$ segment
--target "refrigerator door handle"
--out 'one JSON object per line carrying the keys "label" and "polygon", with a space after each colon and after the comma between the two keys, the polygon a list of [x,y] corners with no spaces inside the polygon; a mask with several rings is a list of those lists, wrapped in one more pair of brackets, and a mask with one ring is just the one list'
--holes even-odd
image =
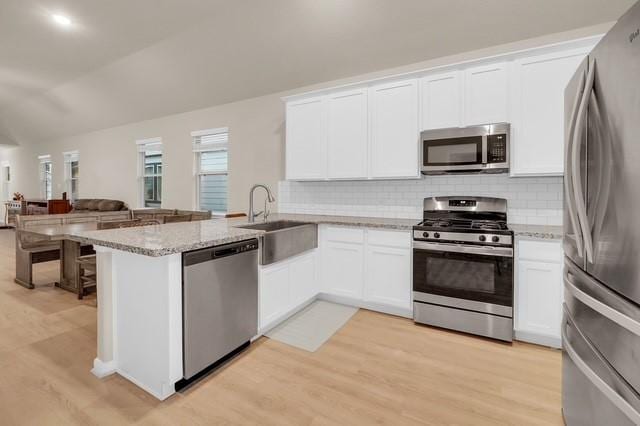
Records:
{"label": "refrigerator door handle", "polygon": [[[576,213],[575,199],[570,195],[574,193],[572,179],[573,170],[571,157],[566,160],[567,168],[567,178],[564,179],[564,186],[568,210],[570,219],[571,227],[575,236],[576,249],[581,258],[583,255],[583,243]],[[575,127],[578,110],[583,95],[585,82],[585,76],[583,72],[577,89],[572,108],[571,119],[569,125],[569,132],[567,140],[567,155],[572,157],[573,149],[573,136],[575,132]]]}
{"label": "refrigerator door handle", "polygon": [[593,211],[593,223],[591,223],[591,233],[593,244],[593,253],[596,257],[598,253],[598,245],[597,245],[604,221],[611,188],[612,172],[612,161],[611,142],[606,121],[606,119],[602,116],[595,91],[592,91],[589,102],[589,111],[593,111],[593,117],[597,124],[595,132],[597,132],[597,145],[593,139],[589,145],[596,150],[595,154],[591,157],[598,159],[599,170],[595,195],[592,199]]}
{"label": "refrigerator door handle", "polygon": [[576,366],[593,384],[613,404],[620,410],[635,424],[640,424],[640,414],[623,398],[596,373],[589,366],[584,360],[582,360],[571,344],[567,336],[565,327],[562,328],[562,336],[563,346],[566,353],[569,356]]}
{"label": "refrigerator door handle", "polygon": [[582,145],[581,141],[586,125],[585,120],[590,97],[593,88],[595,77],[595,61],[590,64],[585,87],[578,111],[575,128],[572,157],[572,176],[579,225],[582,231],[587,259],[588,263],[593,263],[593,254],[591,228],[588,223],[586,208],[586,204],[580,166],[580,160],[582,149]]}
{"label": "refrigerator door handle", "polygon": [[567,272],[565,275],[565,287],[574,297],[600,314],[638,336],[640,336],[640,322],[614,309],[583,290],[578,288],[570,278],[572,274]]}

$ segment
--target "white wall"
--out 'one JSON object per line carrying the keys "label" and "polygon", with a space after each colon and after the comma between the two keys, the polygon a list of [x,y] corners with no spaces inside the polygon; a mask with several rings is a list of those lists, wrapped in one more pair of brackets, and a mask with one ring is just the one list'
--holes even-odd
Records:
{"label": "white wall", "polygon": [[275,189],[278,181],[282,178],[284,135],[282,103],[278,96],[268,96],[127,125],[49,142],[35,144],[31,146],[10,149],[0,155],[0,161],[4,158],[12,164],[17,175],[12,185],[14,190],[22,192],[29,198],[39,198],[37,155],[51,154],[53,164],[53,195],[58,198],[65,189],[63,152],[78,150],[80,157],[80,174],[79,193],[81,197],[120,199],[137,208],[138,195],[137,178],[137,151],[135,140],[159,136],[163,138],[163,206],[171,208],[195,208],[195,180],[193,174],[192,131],[220,127],[229,127],[229,167],[232,171],[229,182],[229,206],[232,211],[244,210],[248,204],[248,191],[253,182],[263,182]]}
{"label": "white wall", "polygon": [[[253,183],[260,182],[268,184],[275,190],[284,175],[284,106],[280,98],[286,95],[458,62],[559,42],[606,32],[611,24],[607,24],[518,42],[376,72],[266,96],[135,123],[71,137],[26,144],[21,141],[22,146],[0,151],[0,161],[5,159],[11,163],[14,176],[12,191],[19,191],[32,198],[39,197],[37,155],[50,154],[53,160],[54,196],[58,197],[64,189],[63,151],[79,150],[80,154],[80,196],[122,199],[131,206],[137,206],[137,172],[135,140],[159,136],[163,138],[164,152],[163,206],[171,208],[193,208],[195,197],[190,131],[218,127],[230,127],[229,156],[230,160],[229,191],[229,211],[245,211],[248,207],[248,190]],[[385,183],[365,182],[366,186],[386,185]],[[259,67],[254,78],[260,78]],[[326,184],[326,188],[332,188],[334,184]],[[426,186],[430,180],[423,180]],[[257,200],[259,206],[263,201]]]}

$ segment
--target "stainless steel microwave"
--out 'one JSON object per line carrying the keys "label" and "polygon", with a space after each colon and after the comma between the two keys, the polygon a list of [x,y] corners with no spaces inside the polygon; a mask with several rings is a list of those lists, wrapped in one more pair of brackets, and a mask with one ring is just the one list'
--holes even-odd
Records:
{"label": "stainless steel microwave", "polygon": [[497,123],[461,128],[454,128],[430,130],[421,132],[422,148],[422,174],[467,173],[501,173],[509,171],[509,143],[510,123]]}

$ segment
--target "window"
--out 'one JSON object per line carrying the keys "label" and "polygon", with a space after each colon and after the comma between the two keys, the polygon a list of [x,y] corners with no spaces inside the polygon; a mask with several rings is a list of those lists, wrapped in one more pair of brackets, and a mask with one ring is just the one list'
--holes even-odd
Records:
{"label": "window", "polygon": [[161,208],[162,194],[162,143],[161,138],[154,138],[137,141],[139,156],[139,178],[140,206]]}
{"label": "window", "polygon": [[51,155],[43,155],[38,157],[40,164],[40,195],[42,199],[48,200],[52,198],[52,170]]}
{"label": "window", "polygon": [[228,161],[228,128],[221,128],[192,132],[193,142],[193,149],[195,154],[196,176],[196,196],[198,209],[222,213],[227,212]]}
{"label": "window", "polygon": [[2,166],[2,201],[6,201],[11,200],[12,196],[10,192],[10,186],[11,178],[10,165],[7,163],[3,163]]}
{"label": "window", "polygon": [[79,183],[79,155],[78,151],[73,151],[64,153],[65,171],[65,185],[66,191],[72,201],[78,199]]}

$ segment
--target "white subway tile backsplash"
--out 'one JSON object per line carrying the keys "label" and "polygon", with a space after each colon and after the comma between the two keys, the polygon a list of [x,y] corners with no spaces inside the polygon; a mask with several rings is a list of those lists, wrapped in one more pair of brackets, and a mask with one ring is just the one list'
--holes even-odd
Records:
{"label": "white subway tile backsplash", "polygon": [[279,183],[279,211],[285,213],[299,213],[421,219],[423,199],[430,196],[464,195],[500,197],[508,200],[508,222],[547,225],[562,225],[562,211],[563,181],[562,177],[518,178],[510,178],[505,175],[491,176],[479,175],[477,176],[426,176],[419,180],[393,181],[353,181],[301,182],[283,181]]}

